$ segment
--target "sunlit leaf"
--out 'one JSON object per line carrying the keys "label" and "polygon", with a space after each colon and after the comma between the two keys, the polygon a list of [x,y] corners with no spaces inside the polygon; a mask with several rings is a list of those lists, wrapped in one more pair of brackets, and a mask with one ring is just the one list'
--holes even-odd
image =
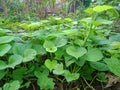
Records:
{"label": "sunlit leaf", "polygon": [[77,80],[79,78],[80,74],[78,73],[70,73],[69,71],[65,70],[65,74],[64,75],[67,81],[68,82],[72,82],[70,81]]}
{"label": "sunlit leaf", "polygon": [[0,45],[0,56],[3,56],[4,55],[10,50],[11,46],[10,44],[2,44],[4,45]]}
{"label": "sunlit leaf", "polygon": [[111,43],[111,46],[114,46],[116,48],[120,48],[120,42],[115,41]]}
{"label": "sunlit leaf", "polygon": [[55,42],[46,40],[45,41],[43,45],[43,46],[46,50],[46,51],[50,52],[54,52],[57,51],[57,47],[55,46]]}
{"label": "sunlit leaf", "polygon": [[57,64],[57,61],[55,60],[51,60],[47,59],[45,62],[45,66],[51,71],[54,69]]}
{"label": "sunlit leaf", "polygon": [[77,47],[73,46],[69,46],[66,50],[67,53],[72,56],[76,58],[77,59],[82,56],[86,53],[87,53],[87,50],[86,49],[82,47],[79,47],[75,46]]}
{"label": "sunlit leaf", "polygon": [[62,75],[64,73],[63,64],[61,63],[62,64],[57,64],[54,69],[53,72],[54,74],[58,75]]}
{"label": "sunlit leaf", "polygon": [[14,68],[15,66],[20,64],[21,62],[22,64],[23,57],[19,55],[13,55],[9,57],[8,63],[8,67]]}
{"label": "sunlit leaf", "polygon": [[18,90],[20,87],[20,82],[16,80],[17,81],[12,81],[11,83],[7,83],[3,86],[3,90]]}
{"label": "sunlit leaf", "polygon": [[97,6],[92,9],[96,12],[102,12],[109,9],[113,9],[113,7],[111,6],[105,5],[101,5],[103,6]]}
{"label": "sunlit leaf", "polygon": [[4,36],[0,37],[0,44],[11,42],[14,38],[13,36]]}

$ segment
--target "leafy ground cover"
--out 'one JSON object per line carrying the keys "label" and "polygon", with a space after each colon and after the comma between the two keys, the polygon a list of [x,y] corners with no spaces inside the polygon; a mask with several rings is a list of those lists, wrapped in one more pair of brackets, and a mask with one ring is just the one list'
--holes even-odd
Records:
{"label": "leafy ground cover", "polygon": [[[1,20],[0,25],[0,83],[0,90],[31,90],[47,90],[103,90],[116,84],[120,82],[120,41],[120,35],[119,30],[114,32],[114,21],[119,18],[119,15],[114,8],[115,7],[103,5],[101,6],[97,6],[93,8],[89,8],[85,10],[85,17],[78,20],[70,19],[72,18],[49,17],[48,19],[37,22],[28,21],[12,23],[13,22],[5,21]],[[119,86],[116,90],[119,90]],[[96,84],[97,81],[97,86]]]}

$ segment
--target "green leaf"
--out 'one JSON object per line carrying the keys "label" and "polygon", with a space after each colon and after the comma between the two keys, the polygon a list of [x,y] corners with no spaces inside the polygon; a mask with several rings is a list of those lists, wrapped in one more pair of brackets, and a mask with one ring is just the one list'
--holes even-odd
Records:
{"label": "green leaf", "polygon": [[26,73],[27,69],[23,67],[19,68],[13,71],[12,76],[14,80],[19,80],[20,82],[23,78],[25,73]]}
{"label": "green leaf", "polygon": [[61,63],[62,64],[57,64],[54,69],[53,72],[54,74],[58,75],[62,75],[64,72],[63,68],[63,64]]}
{"label": "green leaf", "polygon": [[14,38],[13,36],[4,36],[0,37],[0,44],[11,42]]}
{"label": "green leaf", "polygon": [[90,66],[95,69],[99,71],[108,71],[109,70],[106,64],[99,62],[90,62]]}
{"label": "green leaf", "polygon": [[109,9],[113,9],[113,7],[111,6],[105,5],[101,5],[103,6],[97,6],[92,9],[96,12],[101,12],[105,11]]}
{"label": "green leaf", "polygon": [[20,82],[16,80],[17,81],[10,82],[12,83],[7,83],[3,86],[3,90],[19,90],[20,86]]}
{"label": "green leaf", "polygon": [[65,70],[65,74],[64,75],[67,81],[68,82],[72,82],[70,81],[77,80],[79,78],[80,74],[78,73],[71,73],[67,70]]}
{"label": "green leaf", "polygon": [[65,61],[66,67],[68,67],[77,60],[74,59],[66,59]]}
{"label": "green leaf", "polygon": [[3,56],[4,55],[10,50],[11,46],[10,44],[2,44],[4,45],[0,45],[0,56]]}
{"label": "green leaf", "polygon": [[0,70],[0,80],[5,76],[6,72],[4,70]]}
{"label": "green leaf", "polygon": [[34,49],[27,49],[24,51],[24,55],[23,62],[27,62],[33,60],[37,53]]}
{"label": "green leaf", "polygon": [[112,57],[109,59],[105,59],[105,61],[107,65],[111,72],[120,77],[120,62],[116,57]]}
{"label": "green leaf", "polygon": [[[36,71],[35,70],[35,75],[38,79],[37,82],[40,87],[40,89],[49,90],[49,89],[51,90],[55,89],[54,88],[55,83],[54,83],[52,78],[50,78],[43,73]],[[43,84],[43,82],[44,82],[44,83]]]}
{"label": "green leaf", "polygon": [[15,54],[22,55],[22,57],[24,53],[23,52],[27,49],[31,48],[32,46],[32,44],[30,43],[25,44],[27,43],[14,43],[12,47],[12,52]]}
{"label": "green leaf", "polygon": [[73,46],[69,46],[66,50],[67,53],[72,56],[76,58],[77,59],[82,56],[86,53],[87,53],[87,50],[86,49],[82,47],[79,47],[75,46],[77,47]]}
{"label": "green leaf", "polygon": [[66,39],[62,37],[57,37],[55,40],[55,44],[57,47],[61,47],[67,44],[67,39]]}
{"label": "green leaf", "polygon": [[94,62],[101,60],[103,57],[103,55],[100,49],[96,48],[89,48],[88,51],[85,56],[86,56],[86,60],[91,61],[96,61]]}
{"label": "green leaf", "polygon": [[97,78],[96,79],[100,82],[107,82],[106,75],[106,73],[104,72],[100,72],[97,76]]}
{"label": "green leaf", "polygon": [[111,46],[114,46],[116,48],[120,48],[120,42],[116,41],[115,41],[111,43]]}
{"label": "green leaf", "polygon": [[7,65],[4,61],[0,60],[0,70],[3,70],[7,68]]}
{"label": "green leaf", "polygon": [[45,66],[51,71],[54,69],[57,64],[57,61],[56,60],[52,60],[52,61],[48,59],[45,61]]}
{"label": "green leaf", "polygon": [[38,44],[34,44],[33,46],[33,50],[34,48],[37,52],[37,54],[41,54],[42,55],[46,53],[46,51],[44,47],[42,45]]}
{"label": "green leaf", "polygon": [[47,50],[45,51],[52,52],[56,52],[57,51],[57,47],[56,47],[54,42],[52,41],[45,40],[44,45],[43,43],[43,47]]}
{"label": "green leaf", "polygon": [[10,67],[13,68],[17,65],[21,64],[23,59],[23,57],[19,55],[12,55],[11,57],[10,55],[8,62],[8,66],[6,67]]}

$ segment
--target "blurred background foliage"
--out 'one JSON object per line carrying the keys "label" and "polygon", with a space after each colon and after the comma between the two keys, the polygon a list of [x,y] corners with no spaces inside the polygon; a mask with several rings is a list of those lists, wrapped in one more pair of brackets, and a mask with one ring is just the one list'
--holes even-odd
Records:
{"label": "blurred background foliage", "polygon": [[68,16],[78,16],[76,15],[80,16],[84,10],[85,9],[90,6],[100,5],[105,4],[116,6],[116,10],[117,8],[119,11],[120,5],[120,4],[119,0],[0,0],[0,16],[3,17],[8,18],[8,17],[12,20],[18,20],[20,21],[24,19],[25,20],[30,20],[32,18],[39,19],[46,18],[48,16],[52,15],[65,16],[63,17]]}

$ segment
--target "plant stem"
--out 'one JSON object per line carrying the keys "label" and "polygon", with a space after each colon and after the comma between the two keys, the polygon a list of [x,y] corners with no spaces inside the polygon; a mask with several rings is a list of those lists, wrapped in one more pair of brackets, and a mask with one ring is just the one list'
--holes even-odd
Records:
{"label": "plant stem", "polygon": [[[90,27],[86,37],[85,36],[83,47],[87,41],[88,38],[92,29],[92,26],[94,25],[90,24]],[[86,27],[86,29],[87,29],[87,28]]]}
{"label": "plant stem", "polygon": [[95,90],[86,80],[84,77],[82,77],[85,82],[89,88],[92,88],[90,89]]}

